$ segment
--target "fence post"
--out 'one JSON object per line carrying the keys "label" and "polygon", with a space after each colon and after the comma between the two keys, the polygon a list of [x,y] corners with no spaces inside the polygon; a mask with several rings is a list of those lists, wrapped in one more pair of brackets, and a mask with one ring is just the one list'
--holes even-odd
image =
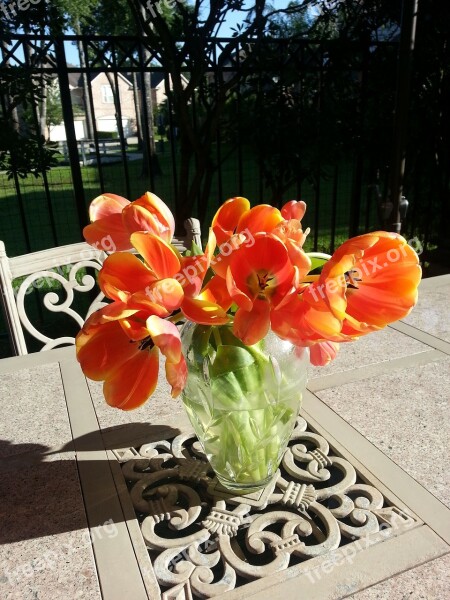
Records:
{"label": "fence post", "polygon": [[401,232],[401,223],[400,206],[403,189],[403,180],[405,168],[406,139],[407,135],[408,118],[412,69],[412,58],[415,41],[415,34],[418,5],[418,0],[403,0],[399,53],[398,58],[397,91],[396,91],[393,146],[389,180],[389,192],[392,209],[389,222],[390,230],[397,233]]}
{"label": "fence post", "polygon": [[88,216],[85,199],[77,142],[75,131],[74,120],[70,92],[67,65],[64,46],[64,38],[57,36],[54,41],[55,47],[55,52],[63,116],[67,141],[67,145],[76,205],[80,229],[81,232],[83,227],[88,224]]}

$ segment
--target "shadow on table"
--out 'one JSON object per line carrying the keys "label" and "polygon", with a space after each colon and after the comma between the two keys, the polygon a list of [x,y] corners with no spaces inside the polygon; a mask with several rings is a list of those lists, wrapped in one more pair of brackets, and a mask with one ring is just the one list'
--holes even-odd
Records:
{"label": "shadow on table", "polygon": [[[80,486],[79,470],[83,469],[83,481],[90,478],[94,491],[97,476],[101,477],[108,473],[109,467],[105,465],[104,453],[100,454],[98,459],[89,457],[89,453],[132,445],[133,441],[138,445],[178,435],[180,430],[165,426],[137,423],[131,423],[89,433],[79,437],[55,451],[39,444],[23,444],[15,445],[6,440],[0,440],[0,544],[9,544],[29,539],[43,537],[86,528],[87,524],[83,493]],[[108,502],[108,496],[105,497],[102,480],[98,479],[98,503]],[[90,521],[91,528],[105,524],[104,511],[99,511],[98,523]],[[81,462],[75,459],[74,449],[83,453]],[[113,521],[124,520],[123,515],[116,512]],[[115,487],[110,495],[118,496]]]}

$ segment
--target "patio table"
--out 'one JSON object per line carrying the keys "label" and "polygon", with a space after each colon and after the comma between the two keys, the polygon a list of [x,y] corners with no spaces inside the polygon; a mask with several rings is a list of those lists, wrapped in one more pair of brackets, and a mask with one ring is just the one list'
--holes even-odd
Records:
{"label": "patio table", "polygon": [[[448,465],[450,330],[450,274],[422,281],[417,307],[406,319],[353,344],[343,345],[337,360],[324,369],[312,369],[297,430],[318,445],[314,450],[303,448],[310,474],[303,484],[293,481],[236,502],[217,486],[207,468],[191,474],[196,447],[188,444],[190,427],[179,400],[172,400],[162,376],[156,394],[144,407],[132,412],[117,411],[104,404],[99,383],[86,381],[76,361],[73,347],[0,360],[0,599],[32,599],[179,600],[215,596],[226,600],[300,598],[334,599],[352,596],[358,600],[446,598],[450,587],[450,503]],[[178,503],[179,515],[201,509],[210,515],[190,527],[190,533],[215,524],[216,532],[224,537],[220,573],[208,582],[208,552],[201,555],[174,539],[157,549],[162,528],[174,514],[169,501],[171,494],[185,499]],[[297,512],[303,520],[295,531],[278,538],[269,531],[259,565],[246,570],[246,550],[232,545],[238,527],[244,530],[255,515],[268,515],[272,511]],[[340,516],[336,503],[318,505],[321,491],[327,484],[317,478],[334,462],[346,478],[350,471],[357,473],[356,483],[336,491],[348,504],[356,500],[351,518]],[[153,499],[130,491],[135,480],[137,487],[156,476],[166,460],[175,482]],[[346,543],[309,555],[304,519],[310,519],[313,529],[321,518],[325,524],[314,533],[324,548],[339,527]],[[193,498],[202,486],[209,491],[187,508],[186,498]],[[375,515],[384,528],[369,529]],[[360,526],[367,527],[367,535],[350,534]],[[364,499],[354,500],[358,489]]]}

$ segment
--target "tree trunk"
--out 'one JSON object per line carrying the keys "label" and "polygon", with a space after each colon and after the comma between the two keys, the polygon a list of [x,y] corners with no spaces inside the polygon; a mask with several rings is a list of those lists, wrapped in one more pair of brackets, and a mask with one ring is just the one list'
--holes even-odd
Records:
{"label": "tree trunk", "polygon": [[[5,102],[5,113],[7,113],[10,118],[10,121],[12,125],[12,129],[18,133],[19,133],[20,129],[20,124],[18,111],[16,106],[12,106],[13,102],[11,96],[8,94],[4,96]],[[3,56],[8,56],[9,48],[7,43],[5,39],[1,39],[0,42],[2,49]],[[8,57],[5,62],[6,67],[9,68],[11,67],[11,62]]]}
{"label": "tree trunk", "polygon": [[43,94],[43,99],[39,103],[38,107],[39,128],[40,134],[44,140],[47,140],[47,100],[48,82],[45,76],[46,75],[42,75],[40,82],[41,87]]}
{"label": "tree trunk", "polygon": [[[143,145],[143,158],[141,176],[143,178],[147,178],[150,176],[161,175],[162,173],[156,153],[154,133],[153,104],[151,82],[151,72],[145,70],[142,74],[142,96],[146,106],[146,111],[143,111],[141,117],[142,121]],[[147,48],[143,45],[143,60],[145,66],[150,61],[151,55]],[[141,5],[141,11],[144,18],[146,14],[145,6]]]}
{"label": "tree trunk", "polygon": [[[94,132],[93,117],[89,95],[89,88],[90,84],[87,73],[83,72],[81,76],[82,80],[83,98],[85,112],[86,132],[88,139],[94,139]],[[80,39],[76,42],[79,55],[81,69],[85,69],[87,64],[83,44]],[[79,21],[77,20],[74,26],[75,35],[81,35],[81,29]]]}
{"label": "tree trunk", "polygon": [[[146,116],[144,110],[141,116],[142,124],[143,140],[147,142],[143,144],[143,159],[141,177],[146,179],[152,173],[153,177],[162,173],[156,151],[154,133],[153,104],[151,82],[151,73],[146,71],[142,73],[143,79],[143,100],[146,106]],[[143,52],[145,63],[150,57],[150,53],[144,47]],[[144,124],[145,117],[147,122]]]}
{"label": "tree trunk", "polygon": [[137,75],[134,71],[132,75],[133,91],[133,97],[135,109],[136,117],[136,125],[138,141],[138,149],[142,150],[144,146],[143,140],[142,127],[142,119],[140,101],[139,91],[138,86]]}

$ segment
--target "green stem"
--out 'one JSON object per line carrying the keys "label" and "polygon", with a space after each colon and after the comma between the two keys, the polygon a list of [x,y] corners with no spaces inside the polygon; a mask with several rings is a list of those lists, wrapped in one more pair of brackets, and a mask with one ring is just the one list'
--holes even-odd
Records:
{"label": "green stem", "polygon": [[172,315],[166,318],[166,320],[172,322],[172,323],[176,323],[180,321],[182,318],[184,321],[184,316],[182,312],[180,310]]}
{"label": "green stem", "polygon": [[221,338],[219,329],[217,327],[213,327],[212,329],[217,349],[221,344],[222,346],[222,340]]}

